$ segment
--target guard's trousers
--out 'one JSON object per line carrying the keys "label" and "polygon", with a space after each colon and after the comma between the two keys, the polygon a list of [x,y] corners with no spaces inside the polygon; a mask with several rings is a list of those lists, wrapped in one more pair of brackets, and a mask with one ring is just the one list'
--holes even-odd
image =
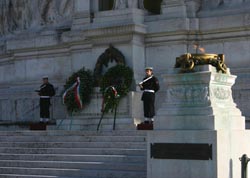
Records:
{"label": "guard's trousers", "polygon": [[49,112],[50,104],[50,98],[40,98],[40,118],[49,118],[50,116],[50,110]]}
{"label": "guard's trousers", "polygon": [[143,92],[142,98],[144,109],[144,117],[149,118],[153,118],[155,115],[155,93],[149,92]]}

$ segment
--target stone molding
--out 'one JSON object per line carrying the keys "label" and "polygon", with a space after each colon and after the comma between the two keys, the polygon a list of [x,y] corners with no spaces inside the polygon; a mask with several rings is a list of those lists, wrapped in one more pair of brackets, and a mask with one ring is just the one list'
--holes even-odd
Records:
{"label": "stone molding", "polygon": [[[131,24],[127,25],[119,26],[107,28],[100,28],[88,30],[86,33],[86,37],[91,40],[91,43],[94,44],[99,44],[116,43],[120,43],[125,42],[132,41],[134,37],[134,35],[144,35],[146,32],[145,26],[143,25],[138,25]],[[143,43],[143,39],[138,39],[142,42],[140,43]]]}
{"label": "stone molding", "polygon": [[140,34],[144,34],[146,33],[145,26],[143,25],[138,25],[131,24],[127,25],[119,26],[107,28],[92,29],[87,31],[86,33],[86,37],[90,37],[105,36],[118,35],[125,34],[136,33]]}
{"label": "stone molding", "polygon": [[[178,128],[187,129],[212,129],[210,130],[224,129],[227,125],[231,129],[244,129],[244,118],[234,102],[232,96],[232,92],[231,88],[235,81],[236,77],[230,74],[225,74],[217,73],[214,67],[207,65],[202,66],[197,66],[197,71],[189,73],[179,73],[175,68],[171,73],[163,75],[164,81],[167,86],[167,96],[165,101],[157,112],[156,119],[155,128],[160,130],[165,129],[180,129]],[[224,120],[229,114],[231,117]],[[189,119],[190,123],[186,123]]]}

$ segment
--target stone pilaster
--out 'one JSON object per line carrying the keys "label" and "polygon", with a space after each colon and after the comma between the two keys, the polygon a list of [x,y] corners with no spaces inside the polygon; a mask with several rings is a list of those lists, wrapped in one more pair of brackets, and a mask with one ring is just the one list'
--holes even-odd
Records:
{"label": "stone pilaster", "polygon": [[[107,45],[105,44],[112,44],[124,54],[126,58],[126,63],[132,68],[134,72],[134,76],[136,83],[140,81],[143,77],[144,73],[145,61],[145,51],[144,36],[146,32],[146,26],[144,25],[145,11],[139,8],[141,1],[123,0],[116,0],[115,3],[114,10],[110,11],[104,11],[95,13],[95,17],[92,25],[92,29],[87,31],[86,35],[91,42],[95,46],[106,45],[102,50],[104,51]],[[99,49],[95,48],[97,49],[93,49],[94,53],[98,53]]]}
{"label": "stone pilaster", "polygon": [[166,15],[169,18],[178,18],[185,17],[187,16],[186,11],[186,6],[184,2],[184,0],[163,0],[162,3],[162,7],[161,5],[162,10],[162,14]]}
{"label": "stone pilaster", "polygon": [[83,0],[85,1],[79,0],[74,0],[74,13],[73,20],[72,29],[81,29],[85,26],[83,25],[89,24],[91,20],[90,9],[90,0]]}

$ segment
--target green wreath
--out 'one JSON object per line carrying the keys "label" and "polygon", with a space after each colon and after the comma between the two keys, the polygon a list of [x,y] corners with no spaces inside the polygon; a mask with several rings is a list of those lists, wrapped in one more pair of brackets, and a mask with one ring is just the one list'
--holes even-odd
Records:
{"label": "green wreath", "polygon": [[103,103],[102,112],[105,113],[109,112],[109,111],[113,112],[113,109],[118,106],[119,102],[122,97],[126,96],[129,91],[130,91],[130,87],[132,83],[133,77],[133,73],[132,69],[127,66],[123,65],[117,65],[115,66],[110,68],[104,75],[101,80],[100,91],[102,92],[103,96]]}
{"label": "green wreath", "polygon": [[[91,95],[93,91],[93,87],[94,81],[92,72],[89,70],[85,70],[84,66],[83,68],[76,72],[71,75],[67,80],[65,85],[64,85],[64,95],[65,95],[63,99],[66,106],[68,112],[70,113],[77,112],[83,109],[85,105],[89,104],[91,97]],[[80,80],[79,91],[80,99],[83,107],[80,108],[75,98],[75,91],[73,90],[71,90],[67,91],[75,83],[77,79],[78,76]],[[65,93],[66,91],[68,92],[66,93]]]}

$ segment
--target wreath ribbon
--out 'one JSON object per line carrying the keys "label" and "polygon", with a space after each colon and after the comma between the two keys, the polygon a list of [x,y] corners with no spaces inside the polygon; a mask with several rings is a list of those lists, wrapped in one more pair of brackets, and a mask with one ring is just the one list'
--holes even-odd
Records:
{"label": "wreath ribbon", "polygon": [[74,97],[77,104],[80,109],[83,107],[82,102],[82,100],[80,94],[80,86],[81,82],[80,81],[80,77],[77,77],[76,82],[71,86],[64,92],[62,98],[63,96],[63,104],[65,104],[66,97],[69,91],[73,90],[74,92]]}
{"label": "wreath ribbon", "polygon": [[[107,91],[111,88],[113,94],[115,98],[118,98],[120,96],[117,91],[115,87],[113,86],[108,86],[108,88],[107,86],[104,92],[104,93],[109,92]],[[104,112],[104,106],[106,102],[104,95],[103,97],[102,103],[102,107],[101,111]]]}

